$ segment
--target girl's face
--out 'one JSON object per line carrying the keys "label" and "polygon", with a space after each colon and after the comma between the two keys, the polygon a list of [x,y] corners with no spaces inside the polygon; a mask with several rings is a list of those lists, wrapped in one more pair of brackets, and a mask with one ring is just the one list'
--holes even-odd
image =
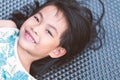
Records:
{"label": "girl's face", "polygon": [[[51,5],[52,6],[47,6],[42,9],[37,13],[25,21],[20,30],[20,36],[18,42],[21,48],[29,54],[36,59],[45,58],[43,57],[50,56],[54,58],[59,57],[61,56],[59,55],[60,56],[56,56],[56,55],[60,54],[62,52],[67,53],[64,51],[66,51],[65,49],[59,46],[60,42],[60,38],[62,34],[67,28],[67,22],[62,12],[57,9],[56,7]],[[63,55],[62,53],[61,57]],[[55,54],[55,56],[53,55]]]}

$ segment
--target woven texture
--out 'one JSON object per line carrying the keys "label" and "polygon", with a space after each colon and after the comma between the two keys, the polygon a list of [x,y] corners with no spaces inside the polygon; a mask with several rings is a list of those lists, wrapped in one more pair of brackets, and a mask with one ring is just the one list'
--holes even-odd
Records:
{"label": "woven texture", "polygon": [[[103,24],[106,32],[105,39],[105,41],[102,48],[97,51],[88,51],[84,54],[76,57],[73,61],[65,65],[60,68],[56,69],[45,74],[42,79],[45,80],[120,80],[120,33],[120,0],[103,0],[103,2],[105,6],[105,15],[103,20]],[[6,19],[9,14],[14,10],[16,9],[20,9],[23,5],[29,4],[29,3],[34,1],[32,0],[0,0],[0,19]],[[100,5],[98,5],[98,1],[96,0],[84,0],[82,1],[86,1],[90,4],[89,7],[97,13],[100,13],[101,11]],[[45,1],[43,0],[39,1],[42,3]]]}

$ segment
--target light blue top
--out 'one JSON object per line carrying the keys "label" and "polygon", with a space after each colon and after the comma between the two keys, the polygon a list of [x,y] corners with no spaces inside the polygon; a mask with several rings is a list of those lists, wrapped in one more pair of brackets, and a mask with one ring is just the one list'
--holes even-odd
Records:
{"label": "light blue top", "polygon": [[23,67],[19,60],[17,52],[17,42],[19,34],[19,30],[14,28],[0,28],[0,80],[36,80],[28,73],[27,72]]}

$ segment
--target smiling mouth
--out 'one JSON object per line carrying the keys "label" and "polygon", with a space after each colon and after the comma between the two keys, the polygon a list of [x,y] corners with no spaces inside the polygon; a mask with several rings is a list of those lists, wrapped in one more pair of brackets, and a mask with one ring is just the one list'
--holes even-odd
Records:
{"label": "smiling mouth", "polygon": [[29,41],[33,43],[36,43],[35,39],[33,37],[30,33],[30,31],[29,33],[26,29],[25,32],[25,38]]}

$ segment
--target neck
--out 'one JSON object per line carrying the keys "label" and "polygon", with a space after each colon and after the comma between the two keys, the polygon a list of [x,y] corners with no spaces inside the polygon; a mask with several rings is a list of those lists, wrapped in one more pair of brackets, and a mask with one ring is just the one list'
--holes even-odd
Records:
{"label": "neck", "polygon": [[17,46],[18,56],[20,61],[22,65],[25,69],[28,73],[30,70],[31,63],[33,62],[32,56],[19,45],[19,42]]}

